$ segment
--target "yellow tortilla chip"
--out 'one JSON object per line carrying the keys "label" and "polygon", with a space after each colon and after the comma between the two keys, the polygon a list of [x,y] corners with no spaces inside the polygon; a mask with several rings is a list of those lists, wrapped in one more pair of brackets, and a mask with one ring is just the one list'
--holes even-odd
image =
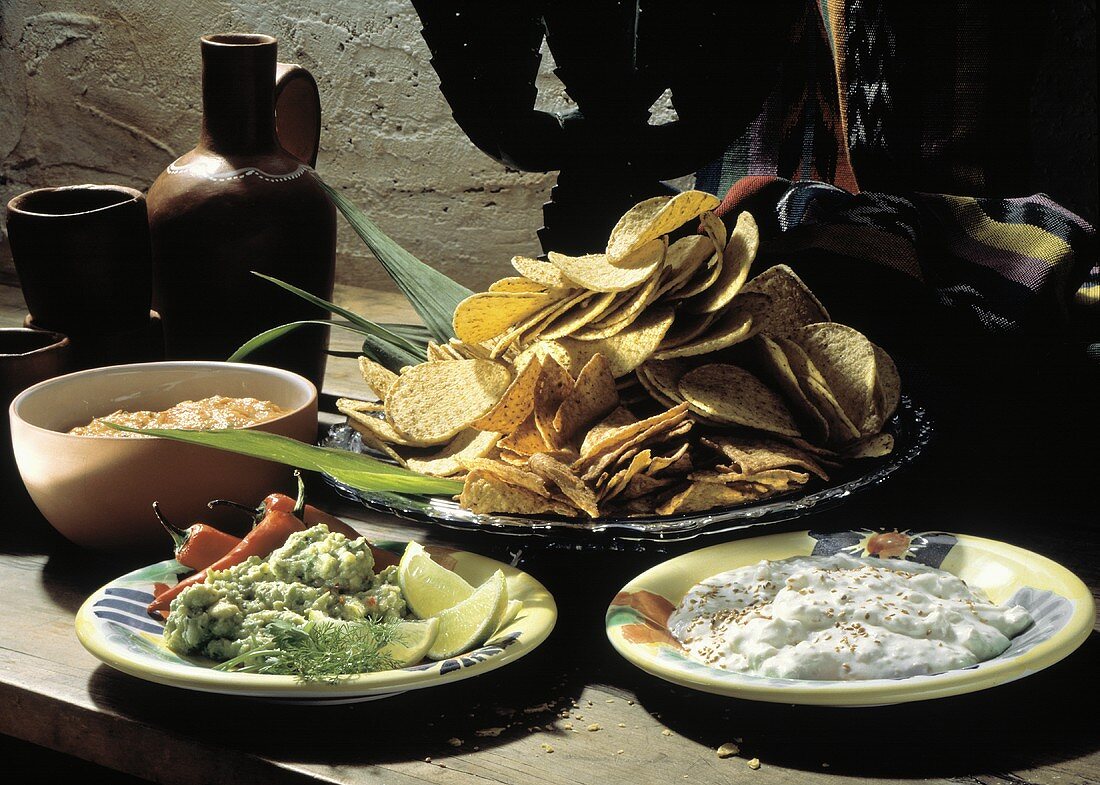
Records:
{"label": "yellow tortilla chip", "polygon": [[453,440],[438,452],[426,458],[406,458],[406,464],[409,469],[429,476],[447,477],[464,471],[466,462],[487,455],[494,449],[501,434],[493,432],[480,431],[473,429],[466,429],[458,434]]}
{"label": "yellow tortilla chip", "polygon": [[638,418],[628,410],[620,406],[614,410],[598,423],[589,429],[581,445],[581,455],[589,454],[594,446],[608,433],[623,426],[638,422]]}
{"label": "yellow tortilla chip", "polygon": [[658,515],[670,515],[704,511],[720,507],[729,507],[756,501],[770,494],[764,486],[746,482],[740,482],[727,484],[711,482],[692,482],[687,488],[674,495],[655,509]]}
{"label": "yellow tortilla chip", "polygon": [[713,313],[723,308],[741,289],[747,278],[752,263],[755,258],[759,244],[759,233],[755,222],[750,213],[744,212],[739,216],[734,230],[723,252],[721,272],[716,281],[705,290],[691,299],[689,306],[695,313]]}
{"label": "yellow tortilla chip", "polygon": [[602,354],[607,359],[614,377],[619,378],[631,372],[648,359],[660,344],[673,322],[673,310],[667,306],[660,306],[648,310],[626,329],[608,338],[586,341],[564,338],[559,341],[572,357],[571,367],[583,367],[594,354]]}
{"label": "yellow tortilla chip", "polygon": [[793,337],[804,325],[831,321],[829,313],[797,274],[787,265],[779,264],[767,269],[755,276],[745,284],[741,291],[745,293],[760,293],[770,297],[771,307],[757,319],[761,331],[776,336]]}
{"label": "yellow tortilla chip", "polygon": [[600,503],[609,502],[622,492],[633,478],[647,468],[652,459],[651,451],[647,449],[636,453],[626,466],[611,476],[604,486],[600,495]]}
{"label": "yellow tortilla chip", "polygon": [[766,334],[761,333],[756,338],[765,372],[773,387],[781,393],[803,431],[814,440],[824,443],[829,437],[829,425],[826,418],[811,400],[796,376],[789,359],[782,346]]}
{"label": "yellow tortilla chip", "polygon": [[830,390],[851,422],[859,428],[875,414],[876,364],[874,346],[868,339],[856,330],[843,324],[829,322],[807,325],[801,328],[794,339],[806,352],[813,364],[820,372]]}
{"label": "yellow tortilla chip", "polygon": [[465,480],[463,490],[458,498],[460,505],[464,508],[479,514],[526,514],[531,515],[548,513],[574,518],[578,511],[553,499],[543,497],[525,488],[511,485],[497,478],[474,470],[468,474]]}
{"label": "yellow tortilla chip", "polygon": [[486,414],[471,422],[471,427],[481,430],[511,433],[530,415],[534,407],[535,387],[541,368],[541,363],[536,359],[521,366],[517,364],[519,372],[494,406]]}
{"label": "yellow tortilla chip", "polygon": [[659,272],[663,261],[666,247],[664,240],[655,239],[633,252],[629,260],[630,266],[614,266],[609,263],[606,254],[591,254],[579,257],[573,257],[553,252],[548,253],[548,260],[567,277],[587,289],[600,292],[617,292],[633,288]]}
{"label": "yellow tortilla chip", "polygon": [[554,418],[563,401],[567,398],[574,386],[574,380],[568,371],[561,367],[551,355],[543,360],[535,385],[535,393],[533,411],[535,425],[546,444],[555,449],[563,445],[554,426]]}
{"label": "yellow tortilla chip", "polygon": [[[621,332],[632,324],[655,298],[660,280],[660,276],[653,276],[639,287],[617,294],[617,302],[612,305],[601,319],[575,331],[571,337],[582,340],[592,340],[610,337]],[[620,302],[619,297],[623,298]]]}
{"label": "yellow tortilla chip", "polygon": [[842,457],[849,460],[880,457],[890,454],[894,448],[894,437],[888,433],[879,433],[863,437],[846,448],[842,453]]}
{"label": "yellow tortilla chip", "polygon": [[664,361],[651,359],[638,368],[639,380],[652,391],[658,392],[667,399],[674,401],[673,405],[682,403],[683,399],[678,389],[679,381],[689,368],[685,361],[679,359],[665,360]]}
{"label": "yellow tortilla chip", "polygon": [[360,402],[343,399],[338,399],[336,403],[337,410],[346,415],[350,425],[362,435],[369,435],[384,443],[412,447],[425,447],[445,443],[448,438],[443,438],[438,441],[428,441],[411,438],[397,431],[389,421],[384,416],[380,417],[376,416],[377,412],[368,411],[359,406]]}
{"label": "yellow tortilla chip", "polygon": [[879,346],[873,345],[876,368],[876,389],[875,396],[876,406],[883,424],[891,419],[900,401],[900,376],[896,366],[889,354]]}
{"label": "yellow tortilla chip", "polygon": [[685,282],[670,290],[666,296],[667,299],[683,299],[694,296],[706,290],[716,282],[722,271],[722,256],[727,243],[727,231],[724,222],[710,211],[701,215],[701,223],[705,234],[711,241],[714,252],[705,263],[699,267],[694,275]]}
{"label": "yellow tortilla chip", "polygon": [[577,284],[566,278],[558,268],[548,262],[516,255],[512,260],[512,266],[522,276],[544,286],[549,289],[572,287]]}
{"label": "yellow tortilla chip", "polygon": [[655,197],[639,203],[621,217],[611,232],[607,247],[608,263],[620,265],[637,249],[652,241],[677,229],[707,211],[715,209],[720,203],[716,196],[695,190],[680,193],[673,197]]}
{"label": "yellow tortilla chip", "polygon": [[498,445],[502,451],[506,450],[520,455],[527,456],[552,449],[552,445],[548,445],[536,425],[533,411],[524,422],[509,434],[501,439]]}
{"label": "yellow tortilla chip", "polygon": [[455,360],[442,362],[429,362],[407,368],[390,389],[386,404],[388,420],[399,432],[411,439],[435,443],[455,436],[493,408],[513,380],[508,366],[488,360]]}
{"label": "yellow tortilla chip", "polygon": [[619,405],[619,395],[607,359],[598,353],[587,362],[578,375],[572,389],[561,403],[553,419],[553,430],[557,437],[556,447],[570,442],[577,433],[587,431],[592,424],[604,417]]}
{"label": "yellow tortilla chip", "polygon": [[540,338],[549,340],[570,335],[579,329],[603,316],[616,298],[616,293],[609,292],[591,294],[586,301],[578,303],[567,311],[558,316],[537,334]]}
{"label": "yellow tortilla chip", "polygon": [[844,443],[859,437],[859,430],[844,412],[822,375],[803,348],[793,340],[777,336],[773,339],[782,349],[802,390],[828,423],[829,443]]}
{"label": "yellow tortilla chip", "polygon": [[733,474],[748,475],[762,473],[770,470],[796,467],[804,469],[828,482],[829,476],[811,454],[784,441],[762,438],[762,437],[721,434],[702,438],[703,444],[722,454],[729,461],[728,468]]}
{"label": "yellow tortilla chip", "polygon": [[398,375],[384,366],[364,356],[359,356],[358,361],[361,374],[367,386],[380,400],[384,401],[392,385],[397,381]]}
{"label": "yellow tortilla chip", "polygon": [[652,355],[653,359],[660,360],[712,353],[749,339],[759,331],[757,316],[767,308],[768,296],[755,294],[743,295],[734,299],[713,323],[709,323],[702,335],[691,339],[670,348],[660,349]]}
{"label": "yellow tortilla chip", "polygon": [[578,477],[571,471],[570,467],[546,453],[539,453],[530,457],[527,465],[530,469],[551,482],[576,506],[592,518],[599,518],[598,501],[594,492]]}
{"label": "yellow tortilla chip", "polygon": [[490,285],[488,289],[489,292],[544,292],[548,287],[522,276],[517,277],[507,277],[499,280]]}
{"label": "yellow tortilla chip", "polygon": [[693,409],[713,421],[744,426],[773,433],[797,436],[799,432],[792,416],[781,398],[749,372],[730,364],[712,364],[699,367],[685,374],[678,386],[680,393]]}
{"label": "yellow tortilla chip", "polygon": [[492,476],[511,485],[524,488],[546,498],[550,498],[551,494],[547,488],[544,481],[538,474],[503,461],[480,457],[466,461],[465,468],[472,472],[476,471],[485,476]]}
{"label": "yellow tortilla chip", "polygon": [[452,320],[456,337],[467,343],[480,343],[499,336],[524,319],[538,312],[554,302],[553,298],[546,292],[485,292],[472,295],[459,303]]}

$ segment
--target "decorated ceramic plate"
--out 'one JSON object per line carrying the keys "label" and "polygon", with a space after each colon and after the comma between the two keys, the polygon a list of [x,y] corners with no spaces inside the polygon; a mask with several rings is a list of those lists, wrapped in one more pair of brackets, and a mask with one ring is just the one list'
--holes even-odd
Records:
{"label": "decorated ceramic plate", "polygon": [[[960,534],[854,531],[827,533],[804,531],[771,535],[727,543],[691,552],[663,563],[639,575],[618,593],[606,613],[606,632],[613,646],[629,661],[653,675],[682,686],[736,698],[793,704],[840,706],[886,705],[956,695],[989,688],[1024,677],[1062,660],[1085,641],[1093,627],[1094,600],[1083,582],[1062,566],[1042,556],[1005,543]],[[844,551],[856,556],[879,556],[913,561],[958,575],[970,586],[983,590],[994,604],[1024,606],[1035,622],[1012,640],[1007,650],[994,658],[966,668],[929,675],[855,681],[820,681],[771,678],[738,673],[691,660],[668,630],[668,620],[676,605],[694,585],[709,576],[764,560],[778,560],[798,556],[827,556]]]}
{"label": "decorated ceramic plate", "polygon": [[[88,597],[76,616],[77,637],[89,652],[108,665],[132,676],[162,684],[193,690],[306,703],[347,703],[385,698],[411,690],[431,687],[484,674],[521,658],[542,643],[554,627],[558,611],[552,596],[538,581],[518,569],[472,553],[431,546],[426,548],[434,560],[452,569],[475,586],[483,582],[498,569],[504,571],[510,598],[523,601],[522,609],[513,621],[495,633],[484,646],[455,658],[419,664],[408,668],[349,676],[334,684],[303,684],[294,677],[213,671],[213,661],[178,656],[162,643],[163,623],[147,615],[145,607],[152,600],[155,583],[174,585],[183,569],[175,560],[159,562],[117,578]],[[406,543],[382,542],[375,545],[400,554]]]}
{"label": "decorated ceramic plate", "polygon": [[[859,461],[842,471],[838,471],[829,483],[811,484],[796,492],[734,507],[682,514],[598,519],[590,521],[543,515],[478,514],[462,508],[452,498],[357,490],[325,475],[327,481],[343,496],[374,510],[423,523],[432,523],[449,528],[523,537],[538,537],[566,547],[612,545],[622,542],[675,541],[690,539],[703,534],[716,534],[790,520],[841,504],[858,491],[880,484],[917,458],[932,436],[932,420],[924,409],[904,394],[889,428],[895,439],[895,450],[884,458]],[[368,453],[354,429],[341,424],[331,430],[323,446]]]}

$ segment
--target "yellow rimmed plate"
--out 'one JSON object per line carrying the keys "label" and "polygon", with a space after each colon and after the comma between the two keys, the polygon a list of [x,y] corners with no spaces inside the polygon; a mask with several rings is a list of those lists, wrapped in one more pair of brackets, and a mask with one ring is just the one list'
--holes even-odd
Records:
{"label": "yellow rimmed plate", "polygon": [[[636,666],[667,681],[702,691],[744,699],[793,704],[836,706],[884,705],[951,696],[993,687],[1030,675],[1063,659],[1086,640],[1093,626],[1095,610],[1091,594],[1083,582],[1064,567],[1038,554],[998,541],[958,533],[861,530],[829,533],[806,531],[772,535],[721,544],[676,557],[637,576],[616,595],[606,614],[606,632],[615,649]],[[669,614],[691,587],[711,575],[759,562],[808,555],[829,555],[842,550],[857,556],[875,555],[910,560],[949,571],[986,593],[994,603],[1023,605],[1035,619],[1034,625],[1016,638],[1002,655],[972,667],[936,674],[902,678],[842,682],[767,678],[731,672],[688,659],[666,628]]]}
{"label": "yellow rimmed plate", "polygon": [[[495,633],[484,646],[454,658],[401,669],[349,676],[335,684],[302,684],[294,677],[215,671],[211,661],[181,657],[164,646],[161,622],[146,615],[145,607],[152,599],[155,584],[175,585],[183,568],[173,560],[156,563],[117,578],[91,595],[76,614],[76,630],[79,640],[90,653],[109,666],[136,677],[161,684],[200,691],[306,703],[345,703],[380,699],[411,690],[426,688],[478,676],[510,663],[531,652],[548,637],[558,617],[555,601],[545,587],[531,576],[509,565],[472,553],[433,546],[426,547],[433,559],[456,572],[474,586],[483,582],[499,569],[504,572],[510,597],[522,601],[522,608],[515,619]],[[403,552],[405,543],[382,542],[375,545],[399,554]]]}

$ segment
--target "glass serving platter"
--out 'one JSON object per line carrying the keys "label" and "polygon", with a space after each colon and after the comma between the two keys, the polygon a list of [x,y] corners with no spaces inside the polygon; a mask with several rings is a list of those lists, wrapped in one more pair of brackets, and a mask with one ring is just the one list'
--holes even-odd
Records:
{"label": "glass serving platter", "polygon": [[[423,523],[430,523],[457,530],[473,531],[540,540],[565,547],[610,546],[629,543],[670,542],[793,520],[843,503],[856,492],[880,484],[917,458],[932,437],[934,423],[924,408],[904,394],[888,429],[895,438],[895,450],[886,457],[858,461],[836,472],[828,484],[818,480],[794,492],[748,504],[693,513],[584,520],[545,515],[480,514],[463,509],[450,497],[357,490],[324,474],[326,480],[342,496],[372,510]],[[345,424],[333,426],[321,445],[386,458],[363,445],[357,432]]]}

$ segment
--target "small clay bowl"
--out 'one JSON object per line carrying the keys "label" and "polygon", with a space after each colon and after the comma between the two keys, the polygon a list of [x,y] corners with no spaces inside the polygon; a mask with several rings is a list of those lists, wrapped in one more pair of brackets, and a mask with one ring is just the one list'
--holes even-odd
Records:
{"label": "small clay bowl", "polygon": [[[271,491],[292,488],[290,467],[213,449],[155,438],[123,438],[69,435],[67,430],[116,411],[163,410],[179,402],[219,395],[270,400],[287,410],[286,414],[249,428],[275,433],[312,444],[317,434],[317,390],[309,380],[291,372],[267,366],[223,362],[183,361],[110,366],[82,371],[41,382],[20,393],[9,406],[12,439],[18,470],[35,504],[54,528],[77,545],[97,550],[146,551],[157,548],[170,557],[170,542],[150,508],[155,499],[167,516],[184,527],[201,518],[217,525],[243,524],[240,512],[208,510],[206,503],[213,498],[224,498],[255,506]],[[218,515],[234,517],[225,522]]]}

